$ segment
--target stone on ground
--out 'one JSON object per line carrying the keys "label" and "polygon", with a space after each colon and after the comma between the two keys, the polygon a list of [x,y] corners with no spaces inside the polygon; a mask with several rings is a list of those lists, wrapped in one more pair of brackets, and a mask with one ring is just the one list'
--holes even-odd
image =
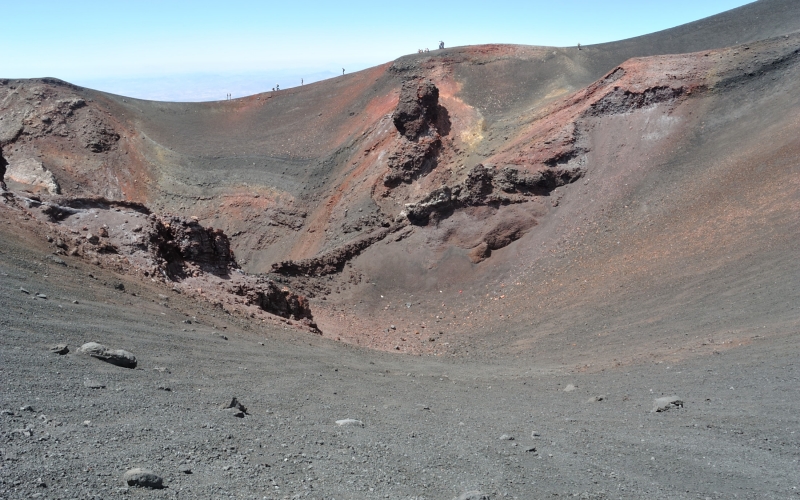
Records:
{"label": "stone on ground", "polygon": [[351,426],[364,427],[364,423],[362,421],[355,419],[348,418],[346,419],[337,420],[336,423],[339,426]]}
{"label": "stone on ground", "polygon": [[127,351],[119,349],[112,350],[101,344],[94,342],[90,342],[82,345],[79,349],[80,352],[114,365],[127,368],[135,368],[137,365],[137,361],[134,355]]}
{"label": "stone on ground", "polygon": [[682,408],[684,404],[682,400],[676,396],[671,396],[665,397],[658,398],[654,400],[654,406],[651,413],[668,411],[668,410],[676,408]]}
{"label": "stone on ground", "polygon": [[163,479],[151,471],[139,468],[129,469],[124,475],[123,479],[128,486],[134,486],[155,489],[159,489],[163,488]]}

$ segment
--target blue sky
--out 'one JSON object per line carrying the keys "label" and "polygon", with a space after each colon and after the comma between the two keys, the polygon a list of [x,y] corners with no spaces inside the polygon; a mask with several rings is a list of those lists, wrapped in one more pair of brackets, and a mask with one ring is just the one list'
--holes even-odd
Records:
{"label": "blue sky", "polygon": [[171,100],[210,100],[231,92],[235,97],[269,89],[277,83],[283,88],[300,84],[300,77],[309,82],[341,74],[341,67],[353,71],[379,64],[426,47],[434,49],[441,39],[449,46],[500,43],[560,46],[597,43],[628,38],[676,26],[749,3],[741,0],[671,0],[667,2],[623,0],[542,0],[512,1],[430,0],[426,2],[378,1],[322,2],[270,1],[107,1],[8,1],[2,7],[0,77],[17,78],[51,76],[94,88],[137,97]]}

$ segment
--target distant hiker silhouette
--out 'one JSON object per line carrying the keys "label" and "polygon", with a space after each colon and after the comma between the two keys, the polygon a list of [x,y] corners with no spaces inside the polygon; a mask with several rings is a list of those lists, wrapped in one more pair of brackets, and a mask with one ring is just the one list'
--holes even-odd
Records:
{"label": "distant hiker silhouette", "polygon": [[445,42],[441,41],[439,43],[439,49],[444,49],[444,43]]}
{"label": "distant hiker silhouette", "polygon": [[304,81],[301,77],[301,87],[304,83]]}
{"label": "distant hiker silhouette", "polygon": [[578,50],[581,50],[581,45],[579,42],[577,45]]}
{"label": "distant hiker silhouette", "polygon": [[346,74],[345,73],[345,69],[343,67],[342,69],[342,75]]}
{"label": "distant hiker silhouette", "polygon": [[7,187],[4,181],[6,170],[7,163],[5,159],[2,154],[2,149],[0,146],[0,191],[7,191]]}
{"label": "distant hiker silhouette", "polygon": [[280,90],[280,88],[278,84],[276,84],[276,90]]}

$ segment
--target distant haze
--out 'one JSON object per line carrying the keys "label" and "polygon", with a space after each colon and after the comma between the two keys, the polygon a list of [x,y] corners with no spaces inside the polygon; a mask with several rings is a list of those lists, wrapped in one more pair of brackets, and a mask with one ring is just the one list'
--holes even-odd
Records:
{"label": "distant haze", "polygon": [[116,94],[150,100],[189,102],[223,100],[229,93],[233,99],[241,97],[269,91],[278,86],[282,89],[308,84],[336,76],[342,73],[319,71],[315,72],[311,70],[304,72],[294,71],[270,71],[243,73],[234,72],[222,73],[187,73],[158,76],[97,78],[77,79],[74,83]]}
{"label": "distant haze", "polygon": [[632,37],[680,25],[749,3],[742,0],[675,0],[668,2],[565,0],[557,3],[549,0],[507,1],[439,0],[426,3],[326,2],[258,2],[251,0],[221,2],[177,0],[173,1],[101,2],[96,0],[56,1],[7,2],[3,7],[3,59],[0,65],[0,78],[55,77],[96,89],[142,98],[166,100],[200,100],[223,99],[228,92],[238,96],[271,89],[277,83],[283,88],[340,74],[343,67],[349,72],[387,62],[420,49],[435,49],[441,39],[448,47],[492,43],[562,46],[599,43]]}

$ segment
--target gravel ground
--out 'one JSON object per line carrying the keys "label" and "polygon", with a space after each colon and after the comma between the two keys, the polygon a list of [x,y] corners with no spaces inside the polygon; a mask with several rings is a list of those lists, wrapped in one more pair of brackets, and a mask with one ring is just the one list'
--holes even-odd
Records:
{"label": "gravel ground", "polygon": [[[797,334],[753,338],[749,344],[672,363],[659,360],[590,373],[520,360],[484,361],[477,356],[448,359],[374,352],[329,341],[313,334],[258,326],[173,293],[166,301],[157,296],[164,290],[127,282],[124,292],[114,288],[114,277],[78,261],[59,266],[22,243],[0,238],[0,378],[4,387],[0,394],[0,498],[109,498],[118,496],[164,498],[450,498],[475,490],[494,498],[798,498],[799,491]],[[76,348],[89,340],[127,350],[137,357],[137,369],[121,368],[81,354]],[[122,474],[138,466],[163,476],[165,489],[153,490],[126,486]],[[675,395],[685,402],[683,407],[652,414],[654,398]],[[227,406],[235,396],[247,410],[241,419]],[[70,352],[62,356],[48,350],[53,344],[68,344]],[[336,420],[358,419],[363,425],[338,426]]]}

